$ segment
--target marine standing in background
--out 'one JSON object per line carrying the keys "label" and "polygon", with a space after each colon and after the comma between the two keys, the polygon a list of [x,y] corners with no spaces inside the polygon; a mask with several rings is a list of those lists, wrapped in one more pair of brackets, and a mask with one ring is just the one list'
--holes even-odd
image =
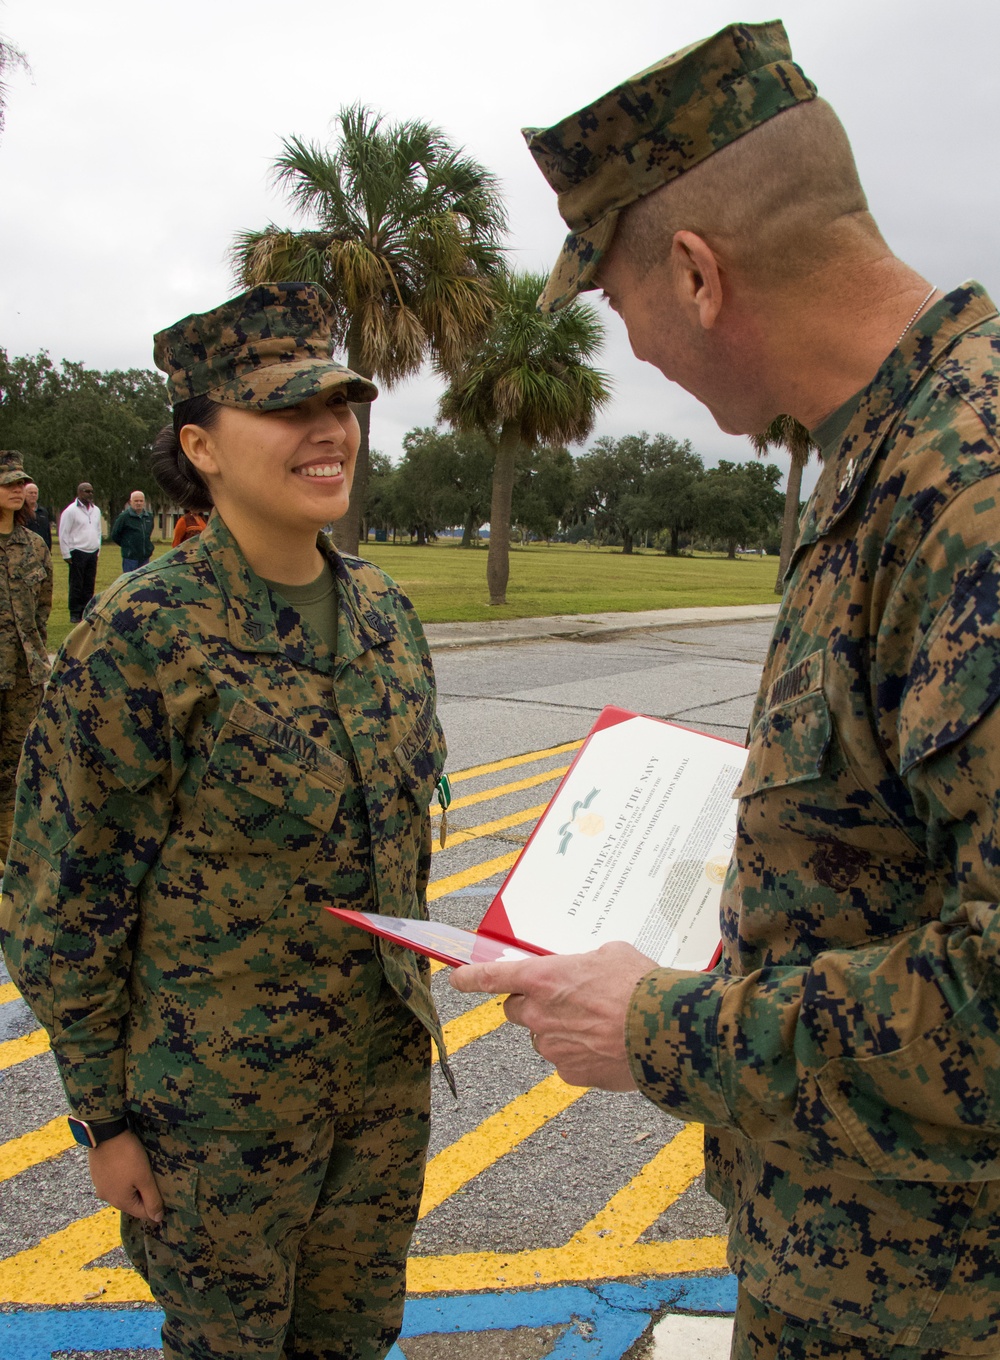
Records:
{"label": "marine standing in background", "polygon": [[1000,326],[993,301],[972,281],[944,294],[891,253],[870,214],[843,128],[792,59],[782,24],[734,25],[643,72],[578,114],[525,136],[571,231],[539,305],[551,311],[596,286],[625,321],[633,351],[700,399],[727,433],[758,433],[781,413],[806,424],[821,452],[823,470],[804,513],[752,720],[748,763],[738,790],[738,839],[722,898],[723,967],[708,976],[659,967],[622,942],[588,954],[457,970],[459,988],[511,993],[506,1009],[571,1084],[638,1089],[674,1116],[706,1125],[707,1186],[729,1211],[729,1261],[740,1282],[732,1352],[737,1359],[916,1360],[1000,1355],[1000,449]]}
{"label": "marine standing in background", "polygon": [[154,359],[167,374],[175,421],[156,441],[153,469],[171,504],[215,507],[203,533],[106,590],[61,651],[22,762],[14,836],[0,909],[0,940],[13,979],[47,1030],[98,1195],[122,1210],[122,1243],[165,1314],[162,1348],[170,1360],[376,1360],[390,1349],[402,1323],[406,1254],[420,1202],[429,1120],[430,1036],[444,1050],[425,963],[340,922],[323,909],[335,904],[403,916],[424,916],[431,855],[430,802],[446,760],[429,651],[411,603],[376,566],[338,553],[318,528],[346,513],[361,429],[349,403],[372,401],[376,387],[332,360],[328,297],[319,287],[288,283],[259,286],[208,313],[188,317],[156,336]]}
{"label": "marine standing in background", "polygon": [[149,561],[153,550],[152,539],[153,515],[146,507],[145,494],[140,490],[135,490],[130,494],[128,506],[117,516],[112,527],[110,537],[121,549],[123,574],[134,571]]}
{"label": "marine standing in background", "polygon": [[47,623],[52,601],[52,570],[50,553],[41,538],[26,527],[29,516],[24,491],[29,483],[20,452],[0,450],[0,870],[6,858],[11,835],[17,769],[24,737],[38,710],[49,668],[46,640]]}
{"label": "marine standing in background", "polygon": [[101,512],[95,504],[91,484],[83,482],[78,485],[76,498],[63,511],[59,519],[58,534],[61,554],[69,568],[68,598],[70,621],[74,623],[81,621],[84,610],[94,594],[98,560],[102,539]]}
{"label": "marine standing in background", "polygon": [[48,509],[39,505],[39,488],[35,483],[29,482],[25,489],[25,505],[29,517],[26,521],[25,527],[42,538],[51,554],[52,541],[51,524],[51,514]]}

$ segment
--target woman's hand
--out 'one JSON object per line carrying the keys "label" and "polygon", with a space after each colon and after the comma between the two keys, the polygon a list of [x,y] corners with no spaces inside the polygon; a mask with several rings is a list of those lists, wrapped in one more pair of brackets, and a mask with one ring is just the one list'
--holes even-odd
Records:
{"label": "woman's hand", "polygon": [[137,1218],[159,1223],[163,1220],[164,1206],[146,1153],[138,1137],[132,1131],[125,1131],[88,1151],[89,1170],[96,1194],[112,1206]]}

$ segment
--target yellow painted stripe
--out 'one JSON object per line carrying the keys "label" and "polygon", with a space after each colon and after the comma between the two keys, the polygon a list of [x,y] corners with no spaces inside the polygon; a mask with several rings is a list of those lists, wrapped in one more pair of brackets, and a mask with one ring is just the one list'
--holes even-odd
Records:
{"label": "yellow painted stripe", "polygon": [[29,1304],[61,1304],[80,1303],[99,1299],[101,1303],[153,1301],[149,1291],[136,1272],[125,1268],[85,1269],[94,1261],[120,1244],[118,1211],[108,1207],[45,1238],[37,1245],[0,1261],[0,1303]]}
{"label": "yellow painted stripe", "polygon": [[436,1155],[428,1164],[420,1215],[425,1216],[460,1188],[523,1142],[533,1133],[585,1094],[585,1088],[569,1087],[554,1073],[524,1094],[517,1098],[485,1120],[476,1128]]}
{"label": "yellow painted stripe", "polygon": [[[498,834],[513,827],[534,821],[543,813],[548,804],[540,804],[526,810],[463,830],[448,831],[446,849],[477,839]],[[440,848],[435,840],[434,846],[435,852]]]}
{"label": "yellow painted stripe", "polygon": [[[409,1256],[406,1286],[411,1293],[475,1291],[498,1286],[509,1288],[641,1276],[670,1276],[726,1267],[725,1239],[706,1237],[661,1243],[619,1246],[604,1239],[591,1248],[568,1246],[507,1254],[492,1252],[429,1257]],[[0,1304],[44,1304],[152,1302],[150,1293],[137,1273],[127,1268],[85,1268],[119,1243],[117,1211],[107,1208],[44,1239],[37,1245],[0,1262]]]}
{"label": "yellow painted stripe", "polygon": [[583,739],[490,763],[468,768],[449,775],[450,783],[456,783],[530,763],[578,749],[583,745]]}
{"label": "yellow painted stripe", "polygon": [[502,1007],[504,998],[497,997],[477,1006],[444,1025],[443,1031],[448,1053],[453,1055],[472,1042],[494,1031],[507,1021]]}
{"label": "yellow painted stripe", "polygon": [[514,852],[481,863],[468,869],[436,880],[429,885],[427,895],[428,902],[437,900],[463,888],[482,882],[500,873],[505,873],[514,863],[519,852]]}
{"label": "yellow painted stripe", "polygon": [[0,1005],[16,1000],[20,997],[20,993],[13,983],[7,983],[5,984],[0,984]]}
{"label": "yellow painted stripe", "polygon": [[[447,1053],[452,1056],[470,1043],[500,1027],[506,1020],[503,1010],[503,997],[493,999],[476,1007],[444,1025],[443,1030]],[[439,1055],[436,1044],[431,1040],[432,1061],[437,1061]],[[432,971],[439,971],[448,966],[437,961],[432,961]]]}
{"label": "yellow painted stripe", "polygon": [[44,1030],[38,1029],[24,1036],[0,1043],[0,1070],[11,1067],[49,1049],[48,1037]]}
{"label": "yellow painted stripe", "polygon": [[688,1124],[645,1165],[640,1173],[610,1199],[592,1220],[570,1239],[570,1244],[586,1245],[610,1239],[620,1244],[633,1244],[690,1186],[704,1169],[703,1146],[704,1131],[701,1125]]}
{"label": "yellow painted stripe", "polygon": [[[570,766],[561,766],[527,778],[504,785],[500,785],[460,798],[453,799],[449,807],[449,814],[456,810],[491,800],[495,798],[556,781],[565,774]],[[436,803],[432,809],[432,815],[440,815],[442,809]]]}
{"label": "yellow painted stripe", "polygon": [[513,1253],[476,1253],[431,1257],[409,1256],[407,1270],[407,1289],[410,1294],[477,1291],[499,1287],[509,1288],[634,1277],[651,1277],[693,1273],[726,1267],[726,1243],[723,1237],[707,1237],[659,1243],[630,1245],[608,1244],[607,1238],[587,1248],[577,1245]]}
{"label": "yellow painted stripe", "polygon": [[9,1179],[27,1169],[58,1156],[75,1145],[64,1115],[51,1121],[41,1128],[20,1136],[0,1145],[0,1182]]}

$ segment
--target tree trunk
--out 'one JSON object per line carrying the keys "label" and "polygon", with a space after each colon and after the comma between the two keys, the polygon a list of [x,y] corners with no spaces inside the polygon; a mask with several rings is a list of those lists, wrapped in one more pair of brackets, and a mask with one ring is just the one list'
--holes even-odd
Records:
{"label": "tree trunk", "polygon": [[[785,576],[793,550],[797,532],[802,475],[805,459],[801,459],[792,453],[785,498],[778,576],[775,585],[775,593],[783,594]],[[808,448],[804,454],[808,458]]]}
{"label": "tree trunk", "polygon": [[477,524],[476,510],[474,508],[469,511],[463,527],[463,535],[461,543],[461,548],[471,548],[473,545],[473,537]]}
{"label": "tree trunk", "polygon": [[633,536],[631,531],[623,528],[622,535],[623,544],[622,551],[624,555],[631,555],[633,552]]}
{"label": "tree trunk", "polygon": [[676,558],[679,554],[679,528],[670,528],[670,555]]}
{"label": "tree trunk", "polygon": [[[337,548],[355,556],[359,550],[369,472],[369,439],[371,403],[359,403],[351,405],[360,426],[360,440],[356,460],[349,507],[345,515],[334,524],[332,536]],[[360,323],[353,322],[348,333],[347,348],[347,366],[362,377],[371,378],[372,374],[361,364]]]}
{"label": "tree trunk", "polygon": [[729,543],[728,550],[728,560],[736,560],[737,541],[735,539]]}
{"label": "tree trunk", "polygon": [[492,483],[490,522],[490,539],[487,566],[487,576],[491,607],[506,604],[506,590],[509,577],[509,553],[512,494],[515,477],[515,464],[519,441],[517,426],[511,422],[502,427],[497,447]]}

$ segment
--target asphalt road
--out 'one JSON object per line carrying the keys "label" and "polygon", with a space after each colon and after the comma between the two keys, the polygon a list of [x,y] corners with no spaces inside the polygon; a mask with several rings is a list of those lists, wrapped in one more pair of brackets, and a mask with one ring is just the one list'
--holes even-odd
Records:
{"label": "asphalt road", "polygon": [[[456,1102],[437,1073],[428,1189],[410,1263],[411,1298],[494,1289],[499,1318],[516,1289],[598,1280],[722,1273],[721,1213],[702,1188],[699,1139],[640,1098],[563,1087],[521,1032],[503,1023],[498,1003],[454,994],[442,969],[433,980],[460,1091]],[[617,704],[742,742],[772,626],[766,621],[639,631],[610,638],[511,642],[438,651],[435,660],[454,791],[448,847],[435,855],[430,914],[470,928],[477,924],[582,738],[604,704]],[[0,971],[0,1314],[49,1309],[139,1308],[149,1299],[112,1244],[112,1220],[89,1189],[83,1155],[60,1140],[61,1095],[48,1051],[40,1051],[35,1023]],[[401,1344],[411,1358],[477,1353],[435,1348],[428,1337]],[[134,1341],[104,1356],[156,1353]],[[537,1335],[524,1353],[548,1354],[545,1327]]]}

